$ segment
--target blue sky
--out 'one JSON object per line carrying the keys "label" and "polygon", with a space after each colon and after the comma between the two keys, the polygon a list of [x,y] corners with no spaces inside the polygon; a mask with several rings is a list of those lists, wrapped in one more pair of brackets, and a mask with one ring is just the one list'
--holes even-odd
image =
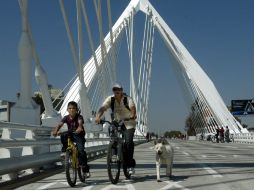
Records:
{"label": "blue sky", "polygon": [[[247,99],[254,98],[253,82],[254,60],[254,10],[254,0],[150,0],[152,4],[180,40],[214,83],[226,104],[230,105],[231,99]],[[49,83],[58,88],[63,88],[75,73],[75,68],[73,63],[61,12],[57,0],[41,0],[33,1],[29,0],[29,18],[33,36],[42,66],[47,73]],[[150,96],[149,113],[150,129],[156,131],[160,127],[161,131],[168,130],[183,130],[185,119],[188,114],[182,94],[171,65],[172,59],[158,33],[155,34],[153,64]],[[19,90],[19,65],[17,53],[17,46],[21,32],[21,21],[18,0],[1,0],[0,6],[0,99],[16,101],[16,94]],[[126,41],[122,45],[118,62],[118,75],[119,81],[127,90],[128,86],[129,66],[127,54]],[[111,0],[113,24],[128,4],[130,0]],[[99,41],[97,23],[92,2],[87,0],[88,13],[96,45]],[[65,2],[73,33],[76,39],[76,31],[75,0],[69,0]],[[136,37],[141,44],[145,16],[138,12],[135,23],[135,31]],[[86,37],[84,40],[86,61],[91,55]],[[253,117],[242,118],[248,125],[254,127],[254,121]],[[104,32],[108,32],[106,12],[103,12],[104,18]],[[102,7],[106,10],[106,0],[102,0]],[[33,91],[37,90],[36,82],[33,82]],[[140,45],[137,45],[137,52]]]}

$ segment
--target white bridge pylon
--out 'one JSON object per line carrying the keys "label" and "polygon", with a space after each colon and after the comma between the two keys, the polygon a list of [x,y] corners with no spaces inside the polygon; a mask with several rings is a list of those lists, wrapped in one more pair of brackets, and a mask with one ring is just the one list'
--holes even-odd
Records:
{"label": "white bridge pylon", "polygon": [[[78,75],[74,77],[64,99],[60,112],[62,116],[66,114],[67,103],[72,100],[79,102],[81,107],[82,112],[85,116],[85,120],[91,117],[93,111],[97,111],[105,97],[111,94],[111,86],[116,80],[116,66],[122,39],[126,36],[130,66],[130,94],[134,99],[137,105],[138,121],[138,133],[147,133],[149,124],[147,119],[150,83],[152,67],[153,41],[155,28],[159,32],[169,51],[175,58],[174,67],[177,77],[183,90],[183,96],[190,111],[190,115],[193,121],[193,125],[197,133],[206,132],[215,132],[216,127],[223,127],[228,126],[231,133],[240,133],[245,132],[241,125],[232,115],[228,110],[226,106],[213,83],[210,79],[161,17],[148,0],[132,0],[113,26],[111,19],[110,0],[107,1],[108,5],[109,25],[110,30],[104,39],[102,32],[101,6],[99,1],[94,0],[96,10],[96,14],[99,25],[100,33],[100,45],[95,51],[89,24],[86,13],[85,1],[77,0],[78,38],[79,42],[78,53],[76,52],[73,41],[64,7],[64,0],[59,0],[72,51],[74,62],[76,66]],[[139,10],[146,14],[141,58],[139,63],[135,58],[133,51],[135,47],[134,40],[134,29],[133,19],[135,19],[135,15]],[[85,22],[86,28],[89,38],[89,43],[92,53],[92,57],[84,64],[82,49],[82,17]],[[138,67],[138,76],[136,76],[134,67]]]}

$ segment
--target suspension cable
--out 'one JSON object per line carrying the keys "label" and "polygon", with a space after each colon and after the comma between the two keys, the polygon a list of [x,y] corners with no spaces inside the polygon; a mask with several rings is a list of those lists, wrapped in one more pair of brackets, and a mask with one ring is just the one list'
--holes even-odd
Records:
{"label": "suspension cable", "polygon": [[148,21],[147,34],[147,39],[145,45],[144,62],[144,66],[142,78],[141,93],[141,98],[142,96],[141,103],[142,106],[141,107],[140,117],[144,124],[144,116],[145,102],[146,98],[145,94],[146,90],[146,86],[147,70],[148,66],[147,57],[149,55],[147,55],[149,51],[149,45],[151,30],[151,25],[150,21]]}
{"label": "suspension cable", "polygon": [[116,62],[115,47],[113,40],[112,24],[111,6],[110,0],[107,0],[108,17],[109,28],[110,32],[110,36],[111,48],[112,54],[113,60],[112,58],[113,72],[113,79],[115,82],[116,78]]}
{"label": "suspension cable", "polygon": [[64,0],[59,0],[61,11],[63,16],[66,29],[69,41],[71,47],[71,51],[73,56],[74,63],[76,67],[77,73],[79,73],[79,63],[78,65],[79,61],[78,60],[76,51],[73,38],[72,36],[73,36],[71,31],[67,15],[66,14],[65,8],[64,5]]}
{"label": "suspension cable", "polygon": [[[103,81],[103,87],[102,85],[104,97],[106,97],[107,93],[106,89],[110,89],[109,88],[106,82],[107,81],[106,78],[104,69],[106,65],[105,59],[105,55],[106,51],[105,42],[103,36],[102,24],[101,9],[101,5],[100,0],[98,0],[98,5],[96,1],[97,0],[93,0],[96,13],[98,23],[99,27],[100,40],[101,46],[101,51],[102,65],[101,65],[103,72],[102,71],[102,76],[104,80]],[[112,76],[109,76],[109,80],[110,78]]]}
{"label": "suspension cable", "polygon": [[152,29],[151,44],[150,50],[149,55],[150,53],[149,63],[148,78],[147,82],[148,84],[147,83],[148,88],[146,98],[147,96],[146,103],[146,109],[145,116],[144,120],[147,127],[147,123],[148,107],[149,98],[150,86],[151,75],[152,67],[152,59],[153,51],[154,35],[154,27],[155,29],[153,22],[152,23]]}

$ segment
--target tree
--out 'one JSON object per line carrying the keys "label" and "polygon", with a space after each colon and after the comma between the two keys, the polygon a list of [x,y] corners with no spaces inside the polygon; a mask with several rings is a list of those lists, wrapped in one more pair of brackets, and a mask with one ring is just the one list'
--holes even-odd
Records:
{"label": "tree", "polygon": [[[42,114],[45,110],[45,109],[42,97],[40,94],[36,94],[34,97],[32,97],[35,102],[39,105],[40,105],[40,114]],[[53,104],[53,108],[54,107],[56,111],[59,111],[62,105],[63,101],[63,99],[61,98],[59,98],[55,100]]]}
{"label": "tree", "polygon": [[193,123],[193,117],[191,113],[186,119],[185,122],[185,131],[186,131],[188,136],[195,136],[196,134],[195,129]]}
{"label": "tree", "polygon": [[167,131],[164,133],[164,137],[167,138],[175,138],[182,137],[182,135],[183,135],[181,131]]}
{"label": "tree", "polygon": [[233,117],[241,124],[241,122],[242,122],[240,118],[236,116]]}
{"label": "tree", "polygon": [[40,94],[37,94],[33,97],[32,98],[40,107],[40,114],[42,114],[43,113],[45,109],[42,98]]}

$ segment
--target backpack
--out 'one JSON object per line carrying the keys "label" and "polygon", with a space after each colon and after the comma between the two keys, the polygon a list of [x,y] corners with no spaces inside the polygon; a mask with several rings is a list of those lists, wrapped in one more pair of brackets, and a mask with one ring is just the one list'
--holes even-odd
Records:
{"label": "backpack", "polygon": [[[128,103],[128,97],[126,96],[124,96],[123,102],[126,108],[130,111],[130,109]],[[115,98],[113,95],[111,98],[111,108],[113,114],[114,112],[114,108]]]}

